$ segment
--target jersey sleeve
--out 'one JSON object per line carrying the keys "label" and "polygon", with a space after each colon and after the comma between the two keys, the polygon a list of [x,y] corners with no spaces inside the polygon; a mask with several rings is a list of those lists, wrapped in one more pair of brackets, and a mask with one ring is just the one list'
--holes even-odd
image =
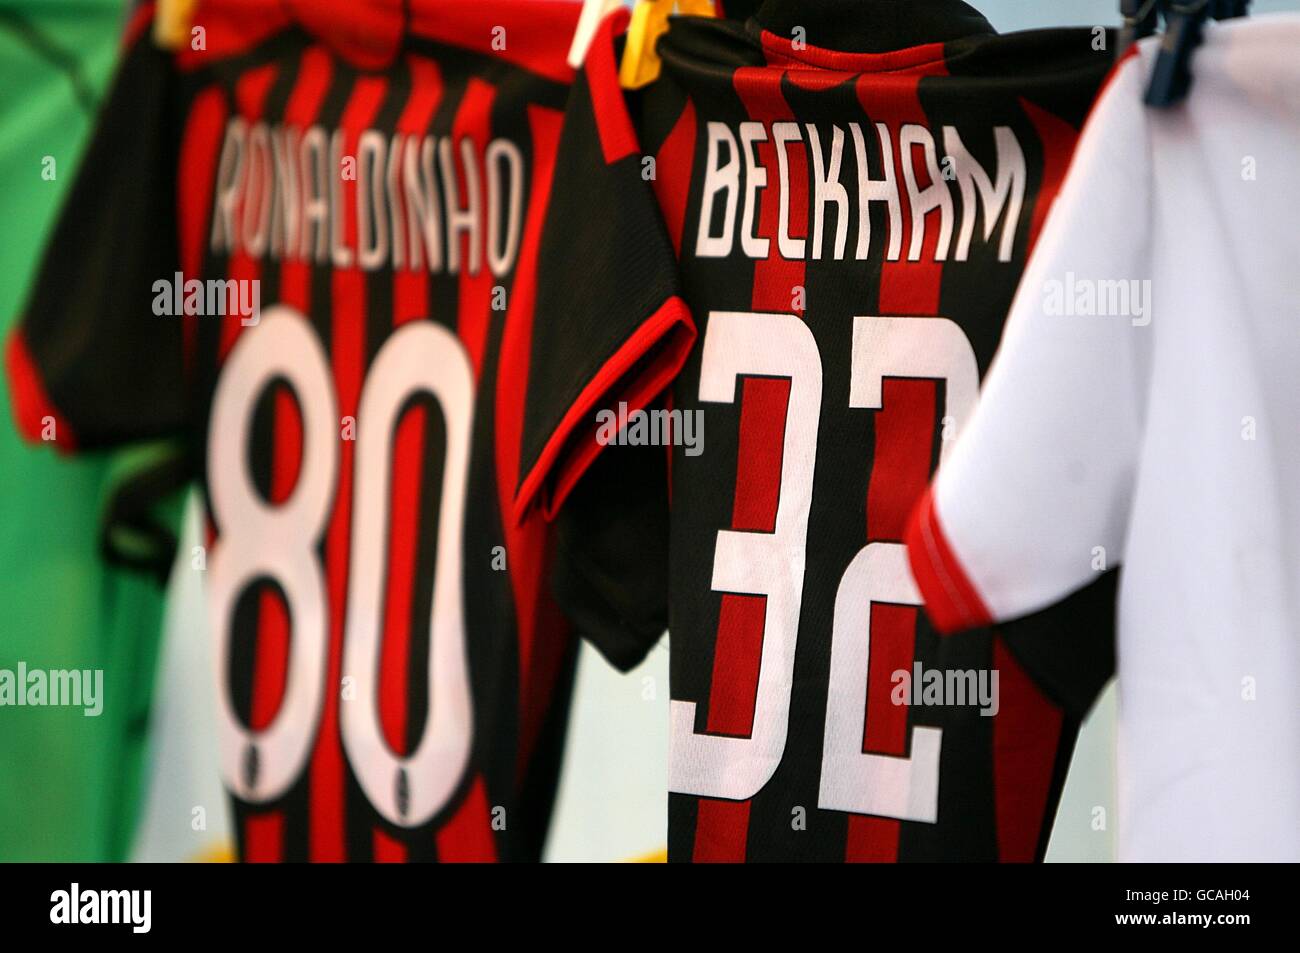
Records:
{"label": "jersey sleeve", "polygon": [[612,446],[604,448],[573,488],[556,519],[556,551],[552,571],[552,591],[557,603],[580,635],[595,646],[615,668],[626,671],[638,665],[661,638],[668,627],[669,514],[666,448],[655,446]]}
{"label": "jersey sleeve", "polygon": [[564,498],[599,452],[597,412],[626,402],[630,410],[644,407],[676,377],[696,336],[693,320],[679,293],[675,254],[650,182],[646,179],[638,137],[617,76],[616,38],[626,21],[626,12],[618,11],[603,22],[570,94],[544,230],[537,277],[537,320],[531,343],[516,515],[538,504],[550,518],[557,513]]}
{"label": "jersey sleeve", "polygon": [[30,440],[51,442],[63,451],[104,447],[175,433],[182,419],[182,331],[179,317],[156,314],[157,281],[170,287],[179,269],[176,234],[176,141],[173,85],[168,55],[153,45],[148,29],[134,24],[135,36],[121,63],[91,141],[47,247],[23,316],[6,343],[6,368],[18,430]]}
{"label": "jersey sleeve", "polygon": [[1086,125],[1071,168],[1016,295],[1008,322],[973,416],[912,515],[906,536],[913,572],[935,626],[945,633],[1025,616],[1095,582],[1107,569],[1121,565],[1146,401],[1146,364],[1153,332],[1148,257],[1151,174],[1138,58],[1131,57],[1117,70]]}

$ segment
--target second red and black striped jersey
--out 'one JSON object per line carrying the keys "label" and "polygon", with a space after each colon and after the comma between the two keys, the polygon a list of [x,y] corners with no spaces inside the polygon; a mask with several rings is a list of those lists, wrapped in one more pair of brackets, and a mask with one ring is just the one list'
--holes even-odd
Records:
{"label": "second red and black striped jersey", "polygon": [[[1065,172],[1079,129],[1113,56],[1104,32],[1057,30],[998,36],[973,9],[955,0],[918,4],[860,1],[804,5],[768,1],[748,22],[678,17],[658,44],[663,76],[628,96],[617,84],[618,15],[598,35],[569,103],[539,274],[539,307],[565,315],[534,334],[518,512],[557,515],[561,528],[555,590],[572,619],[617,665],[634,665],[668,627],[671,647],[669,854],[671,860],[1031,860],[1042,857],[1079,720],[1112,667],[1111,577],[1104,577],[1057,612],[961,640],[939,640],[924,618],[902,543],[908,511],[973,407],[1028,254]],[[1024,634],[1054,632],[1050,653]]]}
{"label": "second red and black striped jersey", "polygon": [[93,449],[161,435],[188,436],[207,501],[208,537],[193,566],[205,575],[219,700],[220,773],[234,800],[239,853],[245,860],[513,860],[539,857],[553,795],[572,673],[573,641],[544,585],[551,547],[544,521],[507,519],[518,478],[539,245],[571,72],[564,62],[579,8],[552,2],[283,3],[258,0],[216,0],[199,4],[191,37],[177,54],[162,53],[149,38],[149,8],[136,17],[129,49],[8,358],[26,429],[65,448]]}

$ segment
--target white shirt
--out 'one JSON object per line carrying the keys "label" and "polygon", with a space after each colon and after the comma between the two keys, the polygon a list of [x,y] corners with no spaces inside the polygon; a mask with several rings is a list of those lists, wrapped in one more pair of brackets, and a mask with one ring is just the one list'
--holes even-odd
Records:
{"label": "white shirt", "polygon": [[1033,613],[1088,583],[1100,570],[1119,565],[1119,853],[1122,860],[1300,860],[1300,166],[1300,15],[1279,15],[1211,24],[1190,63],[1194,82],[1186,103],[1164,111],[1141,104],[1159,41],[1144,41],[1111,78],[1085,128],[1072,167],[1022,282],[978,406],[914,518],[908,541],[914,572],[937,625],[946,630]]}

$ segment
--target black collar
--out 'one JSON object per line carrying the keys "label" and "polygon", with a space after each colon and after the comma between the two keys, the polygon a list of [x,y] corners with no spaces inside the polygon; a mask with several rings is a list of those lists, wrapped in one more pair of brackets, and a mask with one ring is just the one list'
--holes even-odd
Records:
{"label": "black collar", "polygon": [[941,43],[976,34],[996,34],[995,30],[979,12],[960,0],[803,0],[762,0],[753,17],[762,29],[787,39],[794,39],[796,27],[803,27],[808,45],[848,52],[882,53],[930,43]]}

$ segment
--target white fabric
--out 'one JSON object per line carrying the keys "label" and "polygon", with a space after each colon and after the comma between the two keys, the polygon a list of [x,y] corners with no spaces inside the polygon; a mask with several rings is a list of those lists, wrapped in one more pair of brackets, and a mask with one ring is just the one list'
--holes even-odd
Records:
{"label": "white fabric", "polygon": [[[954,553],[998,620],[1022,615],[1054,602],[1093,579],[1101,567],[1122,564],[1120,605],[1119,856],[1125,860],[1300,860],[1300,173],[1300,15],[1278,15],[1210,25],[1191,63],[1194,83],[1187,103],[1160,112],[1140,102],[1159,48],[1149,40],[1113,79],[1088,122],[1071,170],[1027,271],[975,415],[938,475],[934,507]],[[1053,289],[1069,292],[1072,272],[1076,294],[1084,281],[1150,280],[1149,307],[1116,316],[1063,315]]]}

